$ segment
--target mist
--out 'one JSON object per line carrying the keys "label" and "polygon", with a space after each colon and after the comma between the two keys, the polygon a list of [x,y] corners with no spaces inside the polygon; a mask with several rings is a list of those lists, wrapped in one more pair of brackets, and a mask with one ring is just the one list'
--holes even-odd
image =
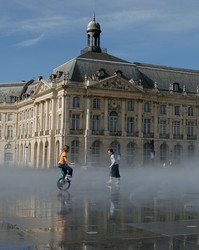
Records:
{"label": "mist", "polygon": [[[192,164],[181,165],[174,167],[169,167],[163,168],[163,167],[129,168],[123,168],[121,163],[120,170],[121,177],[120,190],[120,195],[129,196],[130,201],[134,203],[144,201],[142,202],[149,201],[154,198],[174,199],[179,199],[187,197],[191,195],[199,195],[199,183],[198,179],[199,173],[199,167],[192,162]],[[10,195],[19,197],[28,194],[34,194],[45,195],[49,194],[50,196],[55,195],[58,191],[56,184],[57,179],[61,176],[61,172],[59,168],[44,169],[20,168],[16,167],[0,168],[0,186],[1,192],[0,197]],[[78,192],[89,194],[95,197],[101,196],[100,197],[106,196],[107,190],[106,182],[109,178],[109,167],[89,167],[85,168],[77,166],[74,170],[70,192],[74,194]]]}

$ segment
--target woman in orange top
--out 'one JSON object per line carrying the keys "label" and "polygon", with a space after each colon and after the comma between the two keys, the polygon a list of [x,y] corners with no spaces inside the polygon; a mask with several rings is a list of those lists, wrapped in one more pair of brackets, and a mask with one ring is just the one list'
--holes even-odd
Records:
{"label": "woman in orange top", "polygon": [[67,174],[67,177],[72,178],[73,171],[72,167],[76,166],[75,165],[75,164],[70,162],[67,158],[67,153],[68,153],[70,148],[69,147],[68,145],[64,145],[63,150],[62,148],[62,153],[60,154],[58,163],[58,167],[61,168],[64,174],[64,178],[65,178]]}

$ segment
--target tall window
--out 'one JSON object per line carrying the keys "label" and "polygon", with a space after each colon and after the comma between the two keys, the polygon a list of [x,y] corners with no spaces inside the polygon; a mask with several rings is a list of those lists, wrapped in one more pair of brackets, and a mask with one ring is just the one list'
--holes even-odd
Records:
{"label": "tall window", "polygon": [[2,120],[2,116],[0,112],[0,122]]}
{"label": "tall window", "polygon": [[175,106],[174,109],[174,114],[176,115],[180,115],[180,106]]}
{"label": "tall window", "polygon": [[166,106],[167,105],[164,104],[160,105],[160,115],[166,115]]}
{"label": "tall window", "polygon": [[78,114],[73,114],[72,117],[72,129],[75,130],[79,130],[80,128],[80,115]]}
{"label": "tall window", "polygon": [[132,117],[128,117],[127,120],[127,133],[133,133],[134,131],[134,118]]}
{"label": "tall window", "polygon": [[151,133],[151,120],[149,119],[144,119],[144,132],[143,130],[144,134],[148,134]]}
{"label": "tall window", "polygon": [[12,137],[13,139],[13,126],[9,125],[7,128],[7,137],[11,139]]}
{"label": "tall window", "polygon": [[175,136],[179,136],[180,134],[180,122],[177,121],[173,123],[173,135]]}
{"label": "tall window", "polygon": [[71,161],[76,162],[80,161],[79,160],[79,141],[75,140],[71,142]]}
{"label": "tall window", "polygon": [[188,137],[192,137],[194,134],[194,122],[188,122],[188,125],[187,130],[188,128],[187,135]]}
{"label": "tall window", "polygon": [[132,142],[131,142],[127,144],[127,163],[131,165],[134,163],[135,159],[135,144]]}
{"label": "tall window", "polygon": [[130,111],[134,111],[134,102],[131,100],[130,99],[127,103],[127,110]]}
{"label": "tall window", "polygon": [[0,139],[2,135],[2,127],[0,125]]}
{"label": "tall window", "polygon": [[13,114],[12,113],[8,113],[8,121],[12,121],[13,119]]}
{"label": "tall window", "polygon": [[188,116],[193,116],[193,107],[188,107]]}
{"label": "tall window", "polygon": [[118,114],[114,111],[110,113],[109,120],[109,128],[110,132],[118,132]]}
{"label": "tall window", "polygon": [[93,108],[96,109],[100,109],[100,100],[96,98],[93,100]]}
{"label": "tall window", "polygon": [[76,96],[77,97],[73,97],[73,108],[79,108],[80,106],[80,97]]}
{"label": "tall window", "polygon": [[160,131],[159,131],[161,135],[166,135],[167,128],[167,124],[166,120],[161,120],[160,123]]}
{"label": "tall window", "polygon": [[99,131],[100,129],[100,116],[98,115],[93,115],[92,126],[92,130],[95,131]]}
{"label": "tall window", "polygon": [[92,148],[92,162],[100,162],[100,142],[99,141],[95,141],[94,143],[93,141]]}
{"label": "tall window", "polygon": [[147,102],[148,103],[144,103],[144,112],[151,112],[151,104]]}

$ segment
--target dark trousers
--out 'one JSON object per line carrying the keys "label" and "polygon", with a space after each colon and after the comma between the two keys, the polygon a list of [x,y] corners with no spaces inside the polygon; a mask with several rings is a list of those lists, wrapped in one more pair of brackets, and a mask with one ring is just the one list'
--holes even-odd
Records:
{"label": "dark trousers", "polygon": [[63,173],[63,174],[64,179],[66,175],[70,175],[72,178],[73,173],[73,169],[67,164],[61,164],[57,166],[61,169],[62,169]]}

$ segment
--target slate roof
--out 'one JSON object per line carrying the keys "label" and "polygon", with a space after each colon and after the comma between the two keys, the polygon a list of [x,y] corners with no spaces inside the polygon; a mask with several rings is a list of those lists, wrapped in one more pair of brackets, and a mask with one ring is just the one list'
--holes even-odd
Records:
{"label": "slate roof", "polygon": [[168,90],[169,88],[169,84],[172,83],[179,83],[181,90],[185,84],[186,88],[186,92],[194,92],[195,94],[197,86],[199,86],[199,70],[193,70],[180,68],[168,67],[164,66],[147,64],[139,63],[135,62],[136,65],[138,69],[141,74],[141,79],[142,77],[143,81],[148,82],[148,84],[152,84],[153,82],[157,82],[158,86],[158,88],[164,90]]}
{"label": "slate roof", "polygon": [[88,52],[85,53],[70,61],[60,66],[53,70],[54,75],[58,71],[62,71],[69,74],[71,81],[83,82],[85,78],[85,74],[88,77],[94,75],[98,71],[101,69],[105,69],[105,77],[108,77],[113,75],[118,70],[122,72],[124,77],[127,79],[131,79],[132,78],[136,80],[140,78],[140,75],[136,68],[136,66],[131,63],[121,59],[113,56],[106,53]]}
{"label": "slate roof", "polygon": [[6,83],[0,84],[0,103],[5,102],[14,102],[14,100],[15,98],[20,99],[24,93],[25,94],[31,95],[35,89],[36,87],[36,85],[33,80],[32,80],[27,82],[11,83]]}
{"label": "slate roof", "polygon": [[[155,65],[147,64],[136,62],[132,63],[103,52],[101,53],[88,51],[58,67],[53,70],[53,74],[56,74],[58,70],[67,74],[69,73],[69,79],[71,80],[71,84],[74,84],[78,86],[81,86],[85,79],[85,75],[89,78],[96,74],[100,69],[105,69],[105,74],[104,78],[112,76],[118,71],[122,71],[122,76],[127,80],[133,79],[135,81],[141,81],[145,89],[149,89],[154,88],[154,82],[158,83],[158,89],[164,91],[168,91],[170,83],[179,83],[181,90],[185,84],[186,88],[186,93],[196,93],[196,89],[199,85],[199,70],[193,70]],[[28,81],[30,82],[7,84],[0,84],[0,102],[10,102],[10,96],[15,96],[21,98],[25,94],[31,95],[35,90],[37,82],[33,80]]]}
{"label": "slate roof", "polygon": [[128,80],[132,79],[135,81],[141,80],[144,87],[150,89],[154,87],[154,82],[157,82],[159,90],[169,90],[169,85],[172,83],[179,83],[180,88],[181,90],[185,84],[186,88],[186,92],[196,92],[197,85],[199,86],[199,70],[193,70],[178,68],[147,64],[135,62],[133,63],[129,62],[105,53],[87,52],[83,54],[60,66],[53,70],[54,75],[58,71],[62,71],[69,74],[69,76],[72,82],[83,82],[85,78],[85,74],[87,77],[91,76],[101,69],[104,69],[106,73],[106,77],[112,76],[115,72],[119,70],[123,72],[123,77]]}

